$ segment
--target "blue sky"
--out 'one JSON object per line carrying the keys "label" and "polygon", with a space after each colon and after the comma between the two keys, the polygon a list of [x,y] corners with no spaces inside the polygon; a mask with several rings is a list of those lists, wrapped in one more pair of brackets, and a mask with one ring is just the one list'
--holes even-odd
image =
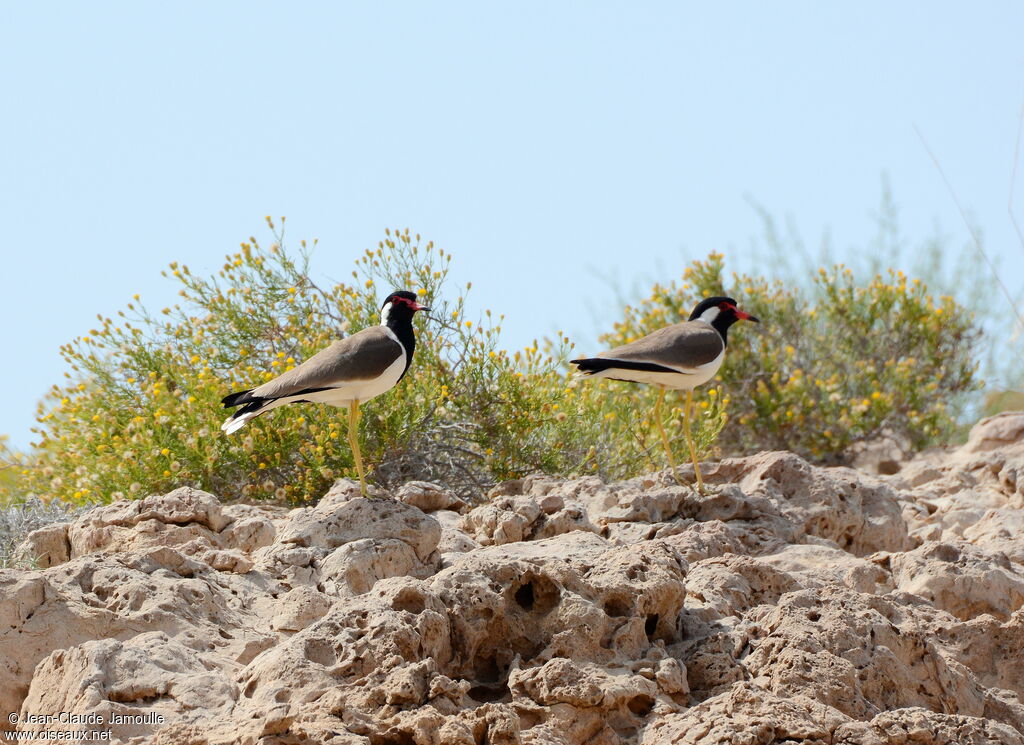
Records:
{"label": "blue sky", "polygon": [[[515,347],[559,327],[588,342],[614,319],[618,309],[608,279],[627,289],[681,271],[684,262],[717,248],[739,269],[771,272],[749,257],[761,224],[748,199],[794,221],[811,243],[828,230],[839,257],[852,259],[875,232],[873,216],[886,172],[900,210],[902,231],[912,243],[939,229],[959,252],[967,232],[913,125],[920,127],[1014,291],[1022,286],[1024,254],[1006,214],[1013,150],[1024,92],[1024,5],[1018,2],[700,3],[52,3],[5,3],[0,9],[0,67],[5,103],[0,125],[0,216],[3,228],[0,303],[9,357],[0,368],[0,432],[27,446],[36,401],[64,370],[57,347],[91,327],[97,313],[114,314],[137,291],[154,308],[169,303],[177,288],[158,274],[173,259],[210,272],[248,235],[266,238],[263,215],[288,215],[290,236],[321,239],[313,268],[323,276],[343,277],[358,252],[377,243],[385,227],[408,226],[453,252],[457,277],[474,281],[475,304],[507,314],[507,343]],[[1024,185],[1019,185],[1015,210],[1024,220]]]}

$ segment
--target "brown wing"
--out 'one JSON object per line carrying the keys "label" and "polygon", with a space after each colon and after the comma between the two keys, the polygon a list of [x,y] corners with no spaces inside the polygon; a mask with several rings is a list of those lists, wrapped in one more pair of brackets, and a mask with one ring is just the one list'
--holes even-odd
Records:
{"label": "brown wing", "polygon": [[319,389],[337,387],[351,381],[372,379],[381,375],[401,356],[405,354],[404,347],[381,326],[374,326],[362,330],[353,335],[335,342],[295,368],[256,388],[251,393],[256,398],[279,398]]}
{"label": "brown wing", "polygon": [[655,364],[679,370],[691,370],[715,360],[724,350],[724,342],[718,331],[704,321],[689,321],[662,328],[631,343],[600,353],[598,357],[608,359],[617,359]]}

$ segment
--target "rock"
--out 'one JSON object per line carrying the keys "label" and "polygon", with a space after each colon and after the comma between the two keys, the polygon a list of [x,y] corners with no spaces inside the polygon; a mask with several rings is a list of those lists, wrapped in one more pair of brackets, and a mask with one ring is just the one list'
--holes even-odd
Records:
{"label": "rock", "polygon": [[946,543],[928,542],[915,550],[891,556],[889,562],[892,569],[893,583],[897,589],[923,597],[936,607],[945,610],[964,621],[985,614],[990,614],[1001,620],[1005,620],[1024,604],[1024,576],[1019,565],[1015,568],[1005,554],[987,552],[966,542]]}
{"label": "rock", "polygon": [[795,580],[801,588],[821,587],[831,584],[843,586],[861,593],[880,594],[892,589],[891,577],[884,567],[890,555],[884,553],[873,555],[867,559],[853,556],[833,546],[817,544],[799,544],[786,546],[776,553],[758,556],[758,560],[783,572]]}
{"label": "rock", "polygon": [[297,546],[332,549],[349,542],[367,538],[382,538],[403,540],[411,547],[420,561],[426,561],[438,546],[441,532],[439,523],[416,507],[392,500],[370,500],[359,497],[324,499],[314,508],[295,511],[280,531],[278,542]]}
{"label": "rock", "polygon": [[832,745],[832,731],[849,719],[836,710],[800,696],[782,698],[751,683],[737,683],[726,692],[710,699],[683,713],[653,719],[643,732],[640,742],[644,745],[717,745],[727,743],[770,745],[774,743],[799,743],[803,745]]}
{"label": "rock", "polygon": [[71,547],[68,536],[69,523],[55,523],[32,531],[18,548],[17,555],[31,564],[40,568],[46,568],[55,566],[69,560]]}
{"label": "rock", "polygon": [[916,707],[880,713],[869,722],[844,723],[837,728],[830,743],[834,745],[889,745],[893,743],[909,743],[924,745],[1024,745],[1024,738],[1016,729],[990,720],[963,715],[939,713]]}
{"label": "rock", "polygon": [[[763,453],[706,465],[709,494],[675,483],[666,471],[609,485],[592,476],[567,480],[538,473],[494,488],[491,500],[470,510],[440,487],[416,481],[370,501],[351,480],[339,480],[315,506],[290,509],[222,504],[194,488],[101,507],[31,534],[21,548],[37,568],[0,571],[0,707],[10,712],[126,716],[110,729],[113,741],[127,744],[262,745],[327,742],[339,745],[621,745],[652,744],[1023,745],[1024,719],[1024,413],[981,421],[964,447],[918,454],[890,476],[814,466],[790,453]],[[24,719],[20,729],[41,731],[42,725]]]}
{"label": "rock", "polygon": [[1024,450],[1024,412],[1004,412],[994,416],[983,419],[971,429],[968,441],[961,451],[968,453],[978,453],[987,452],[997,449],[1011,449],[1019,452]]}
{"label": "rock", "polygon": [[291,590],[278,600],[279,609],[271,623],[273,629],[283,631],[300,631],[321,618],[329,611],[332,604],[331,597],[306,586],[301,586]]}
{"label": "rock", "polygon": [[224,516],[219,502],[213,495],[188,487],[181,487],[162,497],[152,496],[136,501],[122,501],[93,509],[69,526],[70,559],[100,552],[123,552],[154,545],[164,546],[182,544],[198,539],[213,548],[221,547],[216,534],[227,525],[229,519]]}
{"label": "rock", "polygon": [[743,494],[762,496],[776,506],[780,513],[800,527],[805,534],[830,540],[843,549],[860,557],[880,550],[898,551],[910,549],[916,544],[909,536],[895,492],[887,484],[847,468],[816,468],[794,454],[782,452],[760,454],[747,458],[725,460],[705,476],[710,483],[738,482]]}
{"label": "rock", "polygon": [[479,548],[480,544],[461,529],[461,516],[456,512],[445,510],[438,510],[431,515],[438,520],[442,531],[438,546],[438,550],[442,555],[464,553]]}
{"label": "rock", "polygon": [[40,732],[56,730],[68,733],[85,729],[100,731],[109,729],[115,742],[147,737],[168,725],[206,721],[215,710],[238,698],[238,688],[227,674],[208,669],[199,653],[160,632],[137,634],[129,640],[92,640],[71,648],[54,651],[38,665],[22,708],[23,715],[36,712],[64,712],[82,715],[99,715],[104,724],[89,726],[70,723],[24,725],[21,730]]}
{"label": "rock", "polygon": [[331,552],[320,564],[320,581],[333,596],[340,597],[362,594],[370,590],[377,581],[391,577],[432,573],[419,560],[410,544],[395,538],[368,538],[347,543]]}
{"label": "rock", "polygon": [[398,500],[427,512],[442,510],[449,510],[460,511],[467,506],[465,502],[459,498],[451,491],[432,483],[421,481],[413,481],[405,484],[399,488],[395,495]]}

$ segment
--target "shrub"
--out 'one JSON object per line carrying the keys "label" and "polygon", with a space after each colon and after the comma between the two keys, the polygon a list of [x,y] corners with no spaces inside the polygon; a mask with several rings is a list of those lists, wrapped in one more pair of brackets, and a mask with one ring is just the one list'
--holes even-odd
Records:
{"label": "shrub", "polygon": [[68,522],[76,518],[83,510],[74,508],[62,501],[54,501],[46,502],[33,498],[17,504],[0,504],[0,569],[19,568],[35,568],[35,562],[18,551],[18,547],[30,532],[50,524],[60,522]]}
{"label": "shrub", "polygon": [[966,394],[976,389],[974,350],[980,335],[969,314],[950,297],[932,297],[923,283],[892,271],[859,284],[850,270],[840,266],[818,272],[810,291],[745,275],[725,276],[722,254],[714,254],[686,269],[681,282],[654,286],[650,295],[635,307],[626,307],[626,316],[603,341],[610,345],[623,343],[685,316],[701,297],[731,294],[743,308],[762,318],[761,327],[742,327],[730,340],[729,355],[718,377],[734,402],[718,445],[726,452],[743,453],[758,449],[788,449],[816,460],[839,461],[852,443],[888,433],[904,438],[916,449],[945,439],[956,425],[956,414]]}
{"label": "shrub", "polygon": [[[287,370],[343,334],[379,322],[379,297],[394,288],[414,288],[433,309],[429,320],[417,315],[417,350],[413,367],[396,389],[363,405],[362,446],[374,480],[386,486],[414,478],[438,481],[473,499],[495,481],[541,470],[553,473],[599,472],[612,478],[661,464],[648,416],[634,423],[629,396],[607,396],[607,383],[576,387],[562,364],[571,346],[566,338],[511,354],[498,346],[501,320],[487,310],[476,320],[466,317],[468,286],[452,289],[447,281],[451,256],[408,231],[389,231],[377,247],[358,256],[350,280],[325,289],[311,279],[307,246],[295,257],[283,248],[283,218],[279,228],[268,218],[275,241],[265,249],[253,237],[230,255],[216,277],[202,278],[174,262],[165,273],[180,284],[181,303],[152,313],[135,296],[117,320],[99,316],[95,329],[60,349],[70,368],[71,384],[54,387],[39,409],[38,443],[21,468],[20,494],[82,503],[161,493],[187,483],[226,497],[301,502],[318,498],[337,476],[355,476],[342,410],[316,404],[294,405],[263,414],[230,438],[218,429],[226,414],[219,401],[228,392],[257,385]],[[704,416],[712,430],[725,420],[719,405]],[[714,433],[698,427],[698,438],[706,448]]]}
{"label": "shrub", "polygon": [[[91,332],[62,347],[70,382],[54,388],[40,405],[35,449],[17,463],[18,483],[0,481],[0,499],[41,497],[84,503],[166,492],[179,485],[194,485],[227,498],[269,499],[294,503],[315,500],[339,476],[355,476],[342,410],[317,404],[293,405],[261,415],[233,437],[221,434],[221,398],[229,392],[257,385],[298,364],[338,336],[378,322],[379,299],[393,288],[413,288],[433,309],[429,318],[417,315],[417,351],[412,370],[394,390],[363,405],[362,446],[374,480],[386,487],[415,478],[438,481],[475,500],[495,481],[539,471],[562,475],[596,473],[611,480],[665,467],[653,409],[657,390],[608,380],[581,380],[570,375],[567,363],[574,345],[563,335],[512,353],[500,348],[501,317],[486,311],[471,319],[466,313],[470,286],[454,287],[447,281],[451,256],[408,231],[388,231],[378,246],[357,256],[349,280],[324,288],[311,279],[307,245],[295,256],[284,249],[284,220],[278,227],[268,218],[275,242],[266,249],[251,237],[214,277],[197,277],[185,266],[171,264],[167,274],[180,284],[181,303],[152,313],[135,297],[117,319],[100,317]],[[933,299],[922,284],[897,275],[861,286],[842,268],[818,274],[813,295],[755,278],[734,275],[727,286],[720,254],[689,267],[681,282],[658,286],[601,340],[607,346],[621,344],[686,316],[699,297],[731,293],[766,322],[737,330],[718,386],[701,389],[693,429],[700,455],[785,447],[820,460],[837,459],[851,443],[887,431],[907,436],[916,447],[937,441],[949,431],[960,396],[974,386],[971,348],[977,336],[967,315],[950,298]],[[666,414],[676,463],[688,460],[679,404],[672,400]]]}

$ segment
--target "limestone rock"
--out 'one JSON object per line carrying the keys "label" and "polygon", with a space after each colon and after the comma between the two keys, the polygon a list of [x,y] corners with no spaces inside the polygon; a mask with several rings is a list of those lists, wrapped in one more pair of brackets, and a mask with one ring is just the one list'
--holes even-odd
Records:
{"label": "limestone rock", "polygon": [[987,552],[966,542],[959,541],[952,543],[929,542],[912,551],[893,555],[889,560],[893,575],[893,584],[900,590],[913,593],[926,599],[936,607],[947,611],[964,621],[985,614],[990,614],[1001,620],[1005,620],[1024,603],[1024,567],[1013,565],[1005,554]]}
{"label": "limestone rock", "polygon": [[339,480],[315,506],[292,509],[232,504],[195,489],[107,505],[31,534],[20,549],[38,568],[0,571],[0,708],[26,714],[54,711],[119,718],[111,740],[132,745],[292,745],[311,741],[346,745],[622,745],[682,743],[692,745],[982,745],[1024,745],[1024,414],[1006,414],[980,422],[964,447],[918,454],[890,475],[817,467],[790,453],[764,453],[704,465],[710,492],[703,494],[662,472],[608,485],[593,476],[571,479],[535,474],[494,487],[490,500],[470,509],[438,486],[415,482],[368,501],[351,480]]}
{"label": "limestone rock", "polygon": [[18,550],[19,557],[40,568],[46,568],[55,566],[69,560],[71,549],[68,536],[69,523],[55,523],[32,531],[26,538]]}
{"label": "limestone rock", "polygon": [[466,503],[451,491],[429,482],[421,481],[411,481],[398,488],[395,496],[398,500],[418,508],[425,512],[431,512],[439,510],[449,510],[460,511],[466,507]]}

